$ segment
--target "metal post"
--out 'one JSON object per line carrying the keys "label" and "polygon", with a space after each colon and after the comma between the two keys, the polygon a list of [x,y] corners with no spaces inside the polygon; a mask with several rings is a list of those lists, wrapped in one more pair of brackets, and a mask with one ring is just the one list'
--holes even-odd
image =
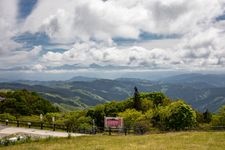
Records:
{"label": "metal post", "polygon": [[95,129],[95,122],[93,118],[92,123],[93,123],[92,130],[92,134],[96,134]]}
{"label": "metal post", "polygon": [[125,137],[127,134],[127,128],[124,128]]}
{"label": "metal post", "polygon": [[17,127],[19,127],[19,120],[17,120]]}
{"label": "metal post", "polygon": [[43,128],[43,122],[41,122],[41,131]]}
{"label": "metal post", "polygon": [[6,122],[6,126],[7,126],[9,121],[8,120],[7,118],[5,121]]}
{"label": "metal post", "polygon": [[109,127],[109,135],[111,135],[111,127]]}
{"label": "metal post", "polygon": [[69,126],[67,124],[66,129],[66,131],[69,132]]}
{"label": "metal post", "polygon": [[28,126],[30,129],[31,126],[31,122],[28,122]]}
{"label": "metal post", "polygon": [[55,124],[53,124],[53,131],[55,131]]}

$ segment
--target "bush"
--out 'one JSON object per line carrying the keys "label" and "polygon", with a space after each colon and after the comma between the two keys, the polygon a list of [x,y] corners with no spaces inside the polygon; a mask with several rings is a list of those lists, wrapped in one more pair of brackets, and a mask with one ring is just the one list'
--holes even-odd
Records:
{"label": "bush", "polygon": [[165,107],[165,108],[161,110],[160,115],[161,113],[160,119],[161,117],[161,127],[166,130],[183,130],[185,129],[194,127],[196,124],[196,114],[189,105],[185,104],[183,101],[179,100],[179,101],[174,102],[170,105]]}
{"label": "bush", "polygon": [[4,114],[0,114],[0,119],[3,120],[7,120],[5,119],[12,120],[16,120],[16,117],[8,113],[2,113]]}
{"label": "bush", "polygon": [[138,118],[137,119],[134,124],[134,129],[135,133],[139,134],[143,134],[150,130],[151,125],[152,126],[150,122],[146,117],[145,115],[142,115]]}
{"label": "bush", "polygon": [[91,117],[86,117],[86,111],[74,111],[76,112],[71,112],[65,115],[65,124],[68,128],[70,131],[83,130],[90,130],[92,126],[92,121]]}
{"label": "bush", "polygon": [[225,126],[225,105],[223,106],[219,109],[219,111],[217,115],[213,115],[212,120],[212,125],[215,126]]}
{"label": "bush", "polygon": [[123,112],[119,113],[119,116],[123,118],[124,122],[124,127],[126,128],[130,128],[134,127],[134,125],[137,121],[142,115],[142,113],[134,109],[128,109]]}

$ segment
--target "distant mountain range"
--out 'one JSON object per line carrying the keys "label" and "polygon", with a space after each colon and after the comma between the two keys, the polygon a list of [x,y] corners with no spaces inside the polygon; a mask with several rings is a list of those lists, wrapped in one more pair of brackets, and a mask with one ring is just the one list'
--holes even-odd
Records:
{"label": "distant mountain range", "polygon": [[97,78],[93,78],[81,76],[77,76],[75,77],[74,77],[69,80],[67,80],[71,82],[76,81],[92,81],[97,80]]}
{"label": "distant mountain range", "polygon": [[47,99],[59,106],[66,109],[83,108],[110,101],[115,100],[123,100],[133,95],[133,90],[134,86],[137,86],[140,92],[160,91],[164,93],[173,99],[184,99],[187,103],[191,105],[196,109],[200,111],[204,111],[206,109],[215,112],[221,105],[225,105],[225,76],[221,75],[205,74],[207,75],[199,74],[182,74],[161,79],[157,81],[152,81],[140,79],[132,78],[120,78],[112,80],[107,79],[103,79],[91,78],[79,76],[66,81],[49,81],[45,82],[39,81],[26,81],[6,82],[0,83],[0,89],[25,89],[37,92]]}
{"label": "distant mountain range", "polygon": [[225,76],[224,74],[220,75],[222,74],[180,74],[182,75],[178,75],[170,77],[168,77],[161,80],[167,83],[181,84],[186,83],[202,83],[217,87],[225,87]]}

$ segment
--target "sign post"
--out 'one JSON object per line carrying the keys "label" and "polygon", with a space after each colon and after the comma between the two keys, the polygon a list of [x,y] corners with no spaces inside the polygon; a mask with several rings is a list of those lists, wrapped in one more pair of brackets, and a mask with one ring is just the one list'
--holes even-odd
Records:
{"label": "sign post", "polygon": [[104,117],[104,125],[105,129],[108,129],[109,133],[110,136],[113,128],[114,131],[115,130],[122,130],[123,128],[123,118],[119,117]]}
{"label": "sign post", "polygon": [[55,131],[55,117],[53,115],[52,119],[53,125],[53,131]]}
{"label": "sign post", "polygon": [[43,128],[43,116],[44,115],[40,114],[41,126],[41,131]]}

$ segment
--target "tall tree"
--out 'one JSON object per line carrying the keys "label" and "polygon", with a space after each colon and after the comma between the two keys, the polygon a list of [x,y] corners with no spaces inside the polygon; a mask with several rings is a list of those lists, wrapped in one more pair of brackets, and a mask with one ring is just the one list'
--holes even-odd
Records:
{"label": "tall tree", "polygon": [[139,111],[141,110],[141,104],[140,95],[136,86],[134,88],[134,93],[133,104],[134,104],[133,108]]}
{"label": "tall tree", "polygon": [[211,122],[212,116],[212,115],[207,108],[206,110],[203,114],[203,118],[205,123],[207,123]]}

